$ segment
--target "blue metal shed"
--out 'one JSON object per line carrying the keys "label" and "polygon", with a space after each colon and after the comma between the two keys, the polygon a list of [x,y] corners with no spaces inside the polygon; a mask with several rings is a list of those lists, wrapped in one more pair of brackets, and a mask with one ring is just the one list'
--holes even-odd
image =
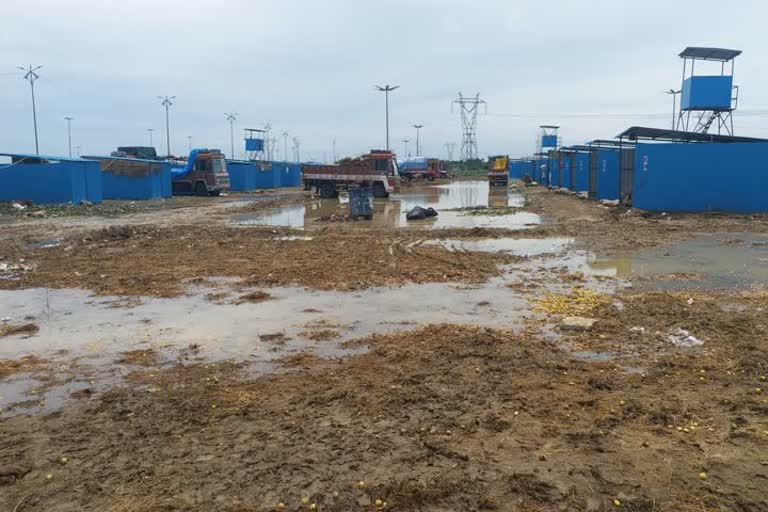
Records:
{"label": "blue metal shed", "polygon": [[596,200],[615,200],[619,198],[619,153],[618,149],[606,149],[597,149],[596,188]]}
{"label": "blue metal shed", "polygon": [[235,191],[247,191],[257,189],[256,182],[256,166],[254,162],[231,160],[227,160],[226,163],[230,181],[230,190]]}
{"label": "blue metal shed", "polygon": [[83,156],[84,160],[93,160],[99,163],[102,176],[103,199],[144,200],[172,197],[170,163],[166,161],[119,157]]}
{"label": "blue metal shed", "polygon": [[102,174],[97,161],[50,156],[44,156],[10,153],[0,153],[0,157],[10,157],[10,163],[0,165],[0,200],[28,200],[38,204],[55,203],[67,203],[78,204],[84,201],[97,203],[103,200],[102,185]]}
{"label": "blue metal shed", "polygon": [[632,201],[633,206],[644,210],[693,212],[714,211],[741,213],[751,213],[768,212],[768,201],[764,195],[768,187],[768,141],[761,143],[734,143],[724,144],[710,143],[688,144],[682,143],[660,144],[647,143],[637,144],[635,151],[635,168]]}
{"label": "blue metal shed", "polygon": [[589,178],[590,154],[585,152],[578,152],[573,155],[575,155],[575,168],[573,174],[574,178],[574,182],[571,187],[578,192],[589,192]]}

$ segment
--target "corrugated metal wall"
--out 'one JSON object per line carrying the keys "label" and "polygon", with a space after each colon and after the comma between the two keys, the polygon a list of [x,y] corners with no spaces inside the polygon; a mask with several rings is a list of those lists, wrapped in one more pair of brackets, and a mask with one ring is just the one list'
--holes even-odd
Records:
{"label": "corrugated metal wall", "polygon": [[230,177],[230,186],[232,191],[242,191],[277,188],[282,187],[296,187],[301,185],[301,170],[302,164],[289,162],[258,162],[236,161],[227,161],[227,167]]}
{"label": "corrugated metal wall", "polygon": [[699,143],[695,144],[638,144],[635,153],[633,206],[644,210],[697,212],[706,211],[719,211],[741,213],[768,212],[768,201],[765,194],[768,189],[768,143],[736,143],[718,144]]}
{"label": "corrugated metal wall", "polygon": [[102,187],[104,199],[129,200],[145,200],[171,197],[172,193],[170,166],[170,162],[125,158],[95,157],[85,157],[99,162],[102,175]]}
{"label": "corrugated metal wall", "polygon": [[608,150],[602,149],[597,152],[597,181],[596,198],[599,200],[615,200],[619,198],[619,150]]}
{"label": "corrugated metal wall", "polygon": [[102,174],[97,161],[77,160],[62,159],[45,163],[19,163],[4,165],[0,165],[0,200],[28,200],[38,204],[57,203],[67,203],[78,204],[86,200],[94,203],[101,202],[103,198],[102,187]]}
{"label": "corrugated metal wall", "polygon": [[573,189],[579,192],[589,192],[589,166],[590,158],[589,153],[580,152],[575,154],[575,170],[574,174],[575,178],[575,183],[573,183]]}

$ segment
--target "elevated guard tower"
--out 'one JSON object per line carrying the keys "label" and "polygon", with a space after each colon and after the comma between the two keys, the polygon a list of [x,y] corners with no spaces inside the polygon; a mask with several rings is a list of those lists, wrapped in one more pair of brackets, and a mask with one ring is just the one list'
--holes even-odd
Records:
{"label": "elevated guard tower", "polygon": [[266,130],[258,129],[245,129],[245,143],[246,159],[251,161],[256,160],[264,160],[265,146],[264,134],[266,133]]}
{"label": "elevated guard tower", "polygon": [[[733,120],[732,114],[738,104],[738,87],[733,85],[734,66],[735,60],[743,51],[737,50],[716,48],[688,47],[678,55],[683,59],[683,67],[680,108],[676,129],[684,132],[707,133],[715,126],[719,135],[724,131],[728,135],[734,135]],[[699,68],[706,66],[711,70],[713,64],[703,64],[702,60],[719,63],[719,74],[697,74],[696,66],[699,62]]]}
{"label": "elevated guard tower", "polygon": [[559,126],[547,125],[543,125],[539,127],[540,131],[537,142],[537,153],[545,153],[550,150],[556,149],[559,145]]}

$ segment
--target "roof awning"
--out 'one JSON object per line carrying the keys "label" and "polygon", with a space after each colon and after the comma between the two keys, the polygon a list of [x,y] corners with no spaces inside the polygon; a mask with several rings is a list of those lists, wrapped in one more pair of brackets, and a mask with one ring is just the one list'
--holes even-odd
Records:
{"label": "roof awning", "polygon": [[632,127],[617,135],[617,138],[637,141],[689,142],[722,143],[768,143],[768,139],[711,134],[707,133],[691,132],[643,127]]}
{"label": "roof awning", "polygon": [[725,62],[729,61],[740,55],[743,51],[739,50],[717,48],[695,47],[688,47],[678,55],[682,58],[688,58],[705,60]]}

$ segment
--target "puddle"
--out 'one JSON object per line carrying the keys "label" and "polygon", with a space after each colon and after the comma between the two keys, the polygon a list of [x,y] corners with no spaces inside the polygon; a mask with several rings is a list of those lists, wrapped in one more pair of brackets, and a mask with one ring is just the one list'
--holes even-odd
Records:
{"label": "puddle", "polygon": [[[522,229],[540,224],[542,219],[537,215],[529,212],[518,212],[506,215],[469,215],[455,209],[478,207],[524,207],[524,198],[521,194],[497,187],[489,187],[488,181],[458,181],[442,184],[422,184],[402,186],[398,193],[391,195],[389,199],[375,199],[374,204],[374,218],[370,221],[356,221],[346,225],[365,227],[422,227],[439,228],[458,227],[462,228],[487,227]],[[337,199],[314,199],[305,204],[289,205],[259,212],[234,216],[232,223],[242,225],[263,225],[310,229],[326,226],[320,219],[345,210],[348,199],[344,194]],[[437,217],[418,221],[407,221],[404,214],[415,206],[432,207],[440,213]]]}
{"label": "puddle", "polygon": [[576,359],[589,362],[608,362],[614,360],[616,356],[613,352],[604,352],[585,350],[576,350],[569,353]]}
{"label": "puddle", "polygon": [[561,253],[571,247],[574,242],[573,238],[516,239],[510,238],[503,238],[501,239],[466,240],[431,240],[424,243],[441,245],[450,251],[493,252],[491,253],[503,252],[521,256],[538,256],[544,254],[554,254]]}
{"label": "puddle", "polygon": [[[143,297],[130,303],[130,308],[114,306],[127,302],[120,297],[94,297],[82,290],[53,290],[39,289],[0,291],[0,309],[11,319],[32,317],[41,330],[32,337],[5,337],[0,344],[0,358],[16,359],[33,354],[50,362],[57,374],[65,367],[66,378],[46,391],[45,407],[52,407],[67,399],[81,381],[95,381],[97,389],[106,389],[104,382],[118,382],[132,367],[115,363],[122,351],[155,348],[170,365],[193,343],[199,347],[191,357],[192,361],[211,362],[226,360],[246,361],[256,373],[273,370],[275,360],[295,352],[310,351],[321,357],[336,357],[360,352],[342,347],[343,342],[376,333],[391,332],[430,323],[457,323],[510,329],[530,313],[527,297],[505,286],[510,279],[504,276],[479,286],[434,283],[390,288],[375,288],[352,293],[309,290],[298,288],[262,288],[274,298],[258,303],[231,304],[242,291],[231,293],[224,303],[206,300],[206,293],[230,289],[193,287],[190,295],[169,299]],[[30,389],[40,385],[35,379],[10,377],[0,381],[0,408],[7,410],[11,404],[37,398],[24,396]],[[336,331],[338,337],[321,341],[306,339],[312,330]],[[12,409],[12,414],[48,410],[36,407]],[[46,371],[44,380],[48,383],[51,376]]]}
{"label": "puddle", "polygon": [[740,288],[768,285],[768,236],[743,233],[718,233],[699,236],[694,239],[669,246],[653,248],[637,252],[609,257],[590,257],[589,267],[598,271],[613,270],[617,276],[638,278],[634,283],[637,288],[681,289],[693,287],[707,289]]}

